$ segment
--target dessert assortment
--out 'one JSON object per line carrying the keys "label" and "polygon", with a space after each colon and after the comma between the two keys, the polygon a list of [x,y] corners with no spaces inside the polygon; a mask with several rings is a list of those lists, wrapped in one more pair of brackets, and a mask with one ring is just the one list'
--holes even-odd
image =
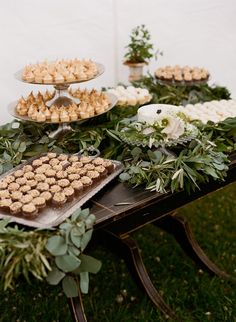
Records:
{"label": "dessert assortment", "polygon": [[226,100],[212,101],[206,102],[201,104],[199,103],[192,105],[193,104],[188,104],[184,107],[182,108],[182,112],[184,112],[187,117],[192,121],[195,120],[199,120],[203,123],[205,124],[209,121],[216,123],[223,121],[227,118],[232,117],[236,117],[236,101],[232,99],[230,100]]}
{"label": "dessert assortment", "polygon": [[87,193],[100,183],[115,170],[116,165],[111,161],[99,157],[93,158],[86,156],[69,155],[50,152],[37,158],[18,169],[5,176],[0,182],[0,209],[8,214],[31,220],[36,218],[44,208],[55,207],[63,207],[66,203],[71,202],[74,198],[79,200],[83,194]]}
{"label": "dessert assortment", "polygon": [[71,122],[80,120],[92,117],[103,113],[111,107],[110,98],[104,93],[98,91],[94,89],[90,91],[85,89],[86,90],[81,90],[77,89],[77,90],[71,92],[73,96],[79,98],[81,102],[78,106],[73,100],[66,106],[58,106],[53,104],[49,107],[48,101],[49,101],[55,96],[55,92],[46,91],[44,95],[40,92],[35,96],[32,91],[26,98],[22,97],[18,100],[15,110],[16,114],[20,116],[27,117],[32,120],[38,122],[50,122],[54,123],[67,122]]}
{"label": "dessert assortment", "polygon": [[158,80],[163,80],[163,81],[180,83],[182,82],[186,83],[197,82],[207,81],[209,77],[209,72],[204,68],[195,67],[191,67],[187,66],[181,67],[178,65],[174,66],[167,66],[160,68],[159,68],[155,71],[155,75]]}
{"label": "dessert assortment", "polygon": [[152,97],[147,89],[131,86],[126,87],[122,86],[118,86],[110,89],[109,88],[107,92],[112,94],[116,96],[118,100],[117,105],[124,106],[131,106],[140,105],[144,104],[148,102],[152,99]]}
{"label": "dessert assortment", "polygon": [[22,76],[22,80],[31,83],[44,84],[53,84],[55,83],[60,84],[73,82],[87,80],[94,78],[98,73],[98,69],[96,63],[90,60],[70,59],[72,60],[58,60],[51,62],[46,61],[40,63],[27,65],[23,70]]}

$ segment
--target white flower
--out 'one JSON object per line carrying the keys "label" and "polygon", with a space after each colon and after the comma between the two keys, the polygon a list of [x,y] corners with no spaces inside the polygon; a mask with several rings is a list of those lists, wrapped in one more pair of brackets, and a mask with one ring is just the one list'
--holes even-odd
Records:
{"label": "white flower", "polygon": [[143,134],[147,135],[152,133],[156,131],[151,127],[147,127],[149,128],[145,128],[142,132]]}
{"label": "white flower", "polygon": [[[162,131],[163,134],[164,132],[167,136],[167,139],[177,139],[182,135],[183,135],[185,131],[184,122],[180,119],[176,117],[166,115],[165,118],[162,119],[162,127],[164,124],[165,128]],[[165,125],[166,123],[166,127]]]}

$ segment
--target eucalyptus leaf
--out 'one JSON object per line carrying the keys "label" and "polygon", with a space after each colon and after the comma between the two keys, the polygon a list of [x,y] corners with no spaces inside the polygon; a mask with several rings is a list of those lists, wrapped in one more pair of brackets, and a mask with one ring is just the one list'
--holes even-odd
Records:
{"label": "eucalyptus leaf", "polygon": [[55,267],[49,272],[49,273],[46,278],[47,282],[51,285],[55,285],[59,284],[60,281],[64,278],[65,274],[65,273],[59,270]]}
{"label": "eucalyptus leaf", "polygon": [[76,281],[73,277],[69,276],[67,276],[62,280],[62,284],[63,290],[67,297],[70,298],[77,297],[78,295],[78,286]]}
{"label": "eucalyptus leaf", "polygon": [[127,181],[131,178],[130,174],[126,173],[128,172],[124,172],[120,174],[119,177],[121,181]]}
{"label": "eucalyptus leaf", "polygon": [[83,251],[86,247],[90,240],[92,236],[93,230],[91,229],[89,230],[85,233],[83,235],[81,239],[81,250]]}
{"label": "eucalyptus leaf", "polygon": [[93,226],[96,220],[96,216],[92,214],[91,213],[85,221],[86,227],[86,229],[91,229]]}
{"label": "eucalyptus leaf", "polygon": [[25,151],[27,147],[25,142],[21,142],[18,148],[18,151],[23,153]]}
{"label": "eucalyptus leaf", "polygon": [[89,208],[86,208],[82,210],[80,214],[80,218],[82,219],[86,219],[89,215],[90,211]]}
{"label": "eucalyptus leaf", "polygon": [[58,268],[62,270],[62,271],[68,273],[66,272],[71,272],[77,268],[78,268],[81,262],[77,257],[71,254],[67,255],[66,253],[66,255],[58,256],[55,258],[55,262]]}
{"label": "eucalyptus leaf", "polygon": [[46,248],[52,255],[57,256],[66,254],[67,250],[67,244],[65,243],[65,239],[61,236],[53,236],[49,238],[46,245]]}
{"label": "eucalyptus leaf", "polygon": [[71,229],[70,234],[70,238],[72,242],[75,246],[79,248],[80,246],[81,248],[81,235],[82,235],[80,231],[81,230],[79,230],[75,227]]}
{"label": "eucalyptus leaf", "polygon": [[89,285],[89,273],[87,272],[81,272],[80,275],[80,287],[81,291],[83,294],[87,294],[88,293]]}
{"label": "eucalyptus leaf", "polygon": [[101,261],[98,260],[90,256],[83,254],[80,255],[81,263],[81,264],[79,268],[77,269],[81,272],[87,272],[95,274],[98,273],[101,268],[102,264]]}
{"label": "eucalyptus leaf", "polygon": [[81,212],[81,208],[78,208],[78,209],[74,211],[71,217],[72,222],[73,221],[76,221],[78,218]]}

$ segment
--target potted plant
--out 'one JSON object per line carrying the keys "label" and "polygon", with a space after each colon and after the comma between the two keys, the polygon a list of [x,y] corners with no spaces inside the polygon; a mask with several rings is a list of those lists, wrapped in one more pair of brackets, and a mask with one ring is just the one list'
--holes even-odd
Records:
{"label": "potted plant", "polygon": [[132,30],[130,37],[130,43],[126,47],[128,50],[124,57],[125,59],[124,64],[129,66],[130,70],[129,81],[135,81],[139,80],[142,76],[143,72],[143,68],[155,54],[153,51],[153,45],[150,41],[151,37],[150,34],[145,25],[141,24],[143,25],[138,26]]}

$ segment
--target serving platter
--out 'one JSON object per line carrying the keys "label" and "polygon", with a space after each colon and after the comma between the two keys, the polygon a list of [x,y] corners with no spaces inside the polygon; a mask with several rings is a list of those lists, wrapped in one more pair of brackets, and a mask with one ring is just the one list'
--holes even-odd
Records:
{"label": "serving platter", "polygon": [[[113,160],[111,160],[114,166],[114,170],[100,181],[94,183],[92,187],[88,190],[75,197],[72,201],[68,201],[61,207],[48,206],[41,210],[39,214],[36,218],[32,219],[11,215],[10,213],[0,209],[0,218],[9,219],[10,222],[15,222],[24,225],[32,227],[41,228],[51,228],[56,226],[65,221],[65,219],[70,217],[75,210],[81,207],[90,199],[104,187],[122,172],[123,166],[121,162]],[[38,156],[28,160],[22,164],[14,168],[0,176],[1,181],[5,176],[9,175],[15,171],[20,169],[24,166],[31,163],[34,160],[38,158]]]}

